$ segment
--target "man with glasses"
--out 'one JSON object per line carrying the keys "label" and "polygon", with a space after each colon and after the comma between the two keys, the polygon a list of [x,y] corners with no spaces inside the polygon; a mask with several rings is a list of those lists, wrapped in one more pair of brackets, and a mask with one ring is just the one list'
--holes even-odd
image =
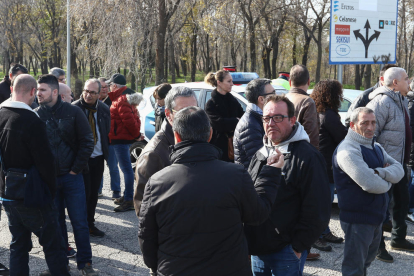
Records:
{"label": "man with glasses", "polygon": [[87,216],[90,235],[94,237],[102,237],[106,234],[97,228],[94,223],[95,221],[94,217],[98,199],[98,193],[103,175],[104,171],[104,159],[108,160],[109,150],[109,141],[108,136],[110,129],[110,115],[109,106],[98,100],[100,97],[100,88],[101,82],[97,79],[90,79],[85,82],[84,90],[79,100],[76,101],[72,104],[80,107],[87,117],[94,139],[94,149],[88,163],[88,172],[84,173],[83,177],[85,185],[87,208]]}
{"label": "man with glasses", "polygon": [[[68,244],[67,228],[65,218],[65,205],[72,225],[76,246],[78,251],[76,256],[78,269],[82,271],[82,275],[98,275],[92,267],[92,253],[90,244],[86,205],[85,187],[82,174],[94,149],[94,138],[88,120],[82,110],[78,107],[62,101],[59,95],[59,84],[55,76],[49,74],[40,76],[38,80],[38,90],[37,94],[40,106],[36,110],[39,115],[41,120],[45,122],[49,143],[56,161],[57,189],[55,203],[59,213],[59,223],[65,244]],[[40,275],[51,275],[48,270]]]}
{"label": "man with glasses", "polygon": [[285,157],[285,163],[282,169],[282,181],[269,218],[263,224],[256,226],[245,226],[245,232],[249,248],[249,252],[252,256],[251,264],[254,275],[302,275],[307,252],[329,223],[331,206],[329,183],[326,171],[324,158],[318,150],[309,143],[309,137],[304,128],[296,119],[294,115],[294,105],[286,96],[270,95],[265,100],[262,119],[265,132],[264,145],[253,157],[248,170],[254,183],[258,177],[260,172],[267,163],[267,158],[273,154],[277,148]]}
{"label": "man with glasses", "polygon": [[130,210],[134,210],[133,200],[134,186],[134,174],[131,163],[130,156],[130,146],[136,141],[140,141],[145,138],[140,132],[140,127],[141,123],[138,114],[137,107],[143,98],[141,93],[137,93],[126,87],[126,78],[120,74],[115,74],[106,82],[109,86],[111,91],[108,95],[112,102],[110,109],[111,121],[111,126],[109,136],[111,143],[110,147],[114,150],[119,165],[124,175],[125,188],[123,196],[119,196],[121,191],[113,191],[113,197],[119,197],[113,201],[118,206],[113,210],[116,212],[122,212]]}
{"label": "man with glasses", "polygon": [[56,67],[55,67],[51,69],[50,70],[49,74],[51,74],[55,76],[58,80],[59,84],[60,83],[66,84],[65,71],[63,69]]}
{"label": "man with glasses", "polygon": [[246,98],[249,102],[247,105],[246,111],[239,121],[236,127],[233,138],[234,150],[234,159],[235,163],[242,164],[247,169],[253,156],[263,145],[264,130],[262,120],[263,108],[266,97],[275,94],[275,89],[271,84],[271,80],[267,79],[256,79],[251,81],[250,81],[246,88],[245,94]]}

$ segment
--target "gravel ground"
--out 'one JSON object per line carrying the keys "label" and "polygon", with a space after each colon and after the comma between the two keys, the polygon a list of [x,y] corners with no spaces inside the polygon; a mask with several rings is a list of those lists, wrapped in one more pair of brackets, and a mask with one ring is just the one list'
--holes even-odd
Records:
{"label": "gravel ground", "polygon": [[[113,212],[114,205],[111,199],[111,195],[108,171],[105,169],[104,196],[99,199],[96,214],[96,226],[107,234],[104,238],[97,238],[91,237],[91,244],[93,252],[93,267],[103,275],[123,276],[136,275],[149,275],[149,269],[144,265],[137,238],[138,224],[138,220],[134,211],[130,211],[122,213],[117,213]],[[319,252],[320,251],[312,248],[312,252],[317,252],[321,253],[322,259],[306,263],[305,268],[304,275],[341,275],[340,271],[343,254],[344,244],[332,244],[333,250],[330,252]],[[390,250],[391,253],[395,260],[392,264],[386,263],[376,260],[372,264],[368,271],[369,275],[414,275],[413,265],[414,253]],[[0,225],[0,262],[8,266],[9,262],[9,245],[11,236],[7,226],[7,217],[3,210]],[[35,236],[33,237],[33,248],[30,254],[30,259],[29,263],[31,271],[31,275],[37,275],[47,268],[43,252]],[[333,206],[330,227],[333,232],[340,237],[344,235],[340,227],[338,216],[339,212],[335,204]],[[76,263],[74,259],[70,259],[71,275],[82,275],[76,268]],[[407,239],[414,243],[414,225],[409,225]],[[68,222],[69,240],[72,247],[76,247],[74,241],[71,225]],[[390,234],[386,232],[386,244],[389,249],[389,242]]]}

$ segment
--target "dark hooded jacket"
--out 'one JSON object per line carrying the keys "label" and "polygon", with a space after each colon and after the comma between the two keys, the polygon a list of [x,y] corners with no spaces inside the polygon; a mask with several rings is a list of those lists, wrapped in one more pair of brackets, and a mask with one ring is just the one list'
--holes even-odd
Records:
{"label": "dark hooded jacket", "polygon": [[[309,138],[301,124],[296,123],[290,137],[285,141],[276,146],[285,156],[285,163],[282,169],[281,185],[271,212],[268,218],[263,224],[256,226],[244,226],[249,248],[249,255],[260,255],[276,253],[290,244],[295,251],[300,252],[309,249],[327,227],[330,219],[331,203],[331,196],[324,158],[318,150],[309,143]],[[267,157],[272,153],[274,146],[264,137],[264,145],[253,157],[248,170],[253,180],[257,179],[267,161]]]}
{"label": "dark hooded jacket", "polygon": [[174,146],[171,156],[172,165],[165,168],[152,176],[146,186],[140,214],[139,241],[145,264],[160,276],[171,276],[175,275],[186,276],[245,276],[252,274],[248,258],[247,245],[243,230],[243,224],[258,224],[264,221],[268,216],[279,186],[280,176],[280,169],[264,165],[254,184],[243,166],[217,160],[221,154],[218,148],[205,142],[192,142],[186,141]]}
{"label": "dark hooded jacket", "polygon": [[4,81],[0,82],[0,104],[6,100],[10,98],[11,91],[10,86],[11,86],[11,82],[9,78],[10,77],[6,75],[3,80]]}

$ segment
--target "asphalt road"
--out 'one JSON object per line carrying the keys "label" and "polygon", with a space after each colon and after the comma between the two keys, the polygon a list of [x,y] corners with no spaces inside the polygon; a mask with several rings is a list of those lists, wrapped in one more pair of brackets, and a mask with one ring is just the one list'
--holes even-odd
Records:
{"label": "asphalt road", "polygon": [[[122,213],[117,213],[113,212],[114,205],[111,199],[111,195],[108,172],[106,169],[104,184],[104,197],[99,198],[96,214],[96,226],[107,234],[104,238],[97,238],[91,237],[91,244],[93,252],[93,267],[103,275],[121,276],[140,275],[149,275],[149,269],[144,265],[137,238],[138,224],[138,220],[134,211],[130,211]],[[398,251],[390,251],[395,260],[392,264],[386,263],[376,260],[372,264],[368,271],[368,275],[414,275],[414,269],[413,265],[414,253]],[[344,244],[336,245],[332,244],[333,250],[330,252],[320,252],[322,256],[320,260],[305,263],[305,268],[304,275],[340,275]],[[35,236],[33,234],[33,248],[30,254],[30,259],[29,263],[31,271],[31,275],[37,275],[47,268],[43,252]],[[1,223],[0,224],[0,262],[8,266],[9,262],[9,245],[11,238],[7,225],[7,217],[3,210]],[[331,229],[336,235],[343,236],[338,217],[339,211],[334,204],[332,211],[330,226]],[[82,275],[76,268],[76,263],[74,259],[70,259],[71,275]],[[408,231],[408,239],[414,243],[414,226],[409,224]],[[72,229],[68,222],[69,239],[71,246],[75,248],[75,246]],[[389,249],[389,242],[390,234],[386,232],[386,244]],[[312,252],[318,252],[320,251],[312,248]]]}

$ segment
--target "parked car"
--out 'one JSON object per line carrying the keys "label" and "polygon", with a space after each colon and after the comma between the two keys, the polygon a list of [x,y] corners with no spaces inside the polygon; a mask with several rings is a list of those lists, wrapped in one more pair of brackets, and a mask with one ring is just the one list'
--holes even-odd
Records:
{"label": "parked car", "polygon": [[[156,86],[144,88],[143,95],[143,99],[138,107],[141,123],[141,131],[145,136],[145,140],[137,142],[131,145],[130,149],[132,166],[135,167],[135,161],[139,156],[142,150],[150,139],[155,135],[155,116],[154,112],[155,102],[153,95]],[[204,109],[207,102],[211,97],[211,93],[215,88],[203,82],[192,82],[190,83],[182,83],[172,84],[172,87],[179,86],[185,86],[190,88],[195,92],[198,102],[198,106]],[[237,99],[245,111],[248,103],[244,93],[247,84],[243,84],[239,85],[233,85],[231,93]],[[273,85],[278,95],[286,94],[288,91],[281,86]]]}

